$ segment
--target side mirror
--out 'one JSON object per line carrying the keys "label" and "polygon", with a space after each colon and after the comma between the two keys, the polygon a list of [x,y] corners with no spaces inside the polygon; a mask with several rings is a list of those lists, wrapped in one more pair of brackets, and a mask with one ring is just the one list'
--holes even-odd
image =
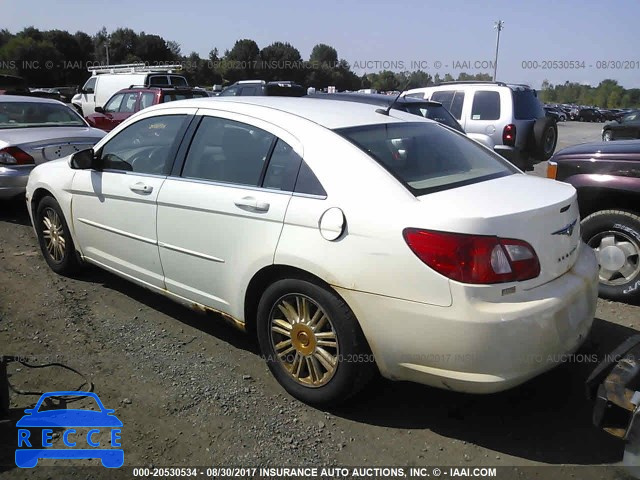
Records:
{"label": "side mirror", "polygon": [[75,153],[71,156],[70,165],[72,169],[91,169],[95,167],[95,154],[93,149],[87,149]]}
{"label": "side mirror", "polygon": [[96,113],[104,114],[105,112],[104,108],[99,106],[96,106],[94,109]]}

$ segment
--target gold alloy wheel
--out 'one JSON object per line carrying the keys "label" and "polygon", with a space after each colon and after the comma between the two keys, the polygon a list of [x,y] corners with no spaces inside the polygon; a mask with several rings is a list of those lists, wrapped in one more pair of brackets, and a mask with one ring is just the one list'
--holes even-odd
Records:
{"label": "gold alloy wheel", "polygon": [[53,260],[60,263],[64,257],[66,242],[64,236],[64,232],[62,222],[57,212],[51,208],[47,208],[42,221],[44,226],[42,233],[44,238],[47,251]]}
{"label": "gold alloy wheel", "polygon": [[278,360],[285,368],[296,382],[308,387],[319,387],[328,383],[335,373],[338,365],[339,349],[337,334],[329,317],[323,309],[314,301],[310,298],[301,294],[291,294],[280,298],[272,309],[270,316],[270,339]]}

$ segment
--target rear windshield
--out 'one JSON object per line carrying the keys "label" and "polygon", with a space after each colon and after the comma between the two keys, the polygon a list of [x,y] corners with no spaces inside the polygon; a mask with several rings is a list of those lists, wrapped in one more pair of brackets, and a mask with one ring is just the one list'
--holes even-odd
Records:
{"label": "rear windshield", "polygon": [[420,123],[407,122],[394,124],[381,124],[337,129],[336,132],[353,143],[383,166],[409,189],[416,196],[484,181],[517,173],[517,169],[499,156],[465,136],[445,128],[435,123],[420,122]]}
{"label": "rear windshield", "polygon": [[530,89],[516,89],[512,91],[514,110],[514,114],[515,118],[520,120],[541,118],[545,116],[545,114],[541,103],[537,97],[534,90]]}
{"label": "rear windshield", "polygon": [[57,127],[80,126],[85,127],[86,125],[82,118],[67,106],[60,104],[29,102],[0,102],[0,129],[39,127]]}
{"label": "rear windshield", "polygon": [[163,95],[161,102],[165,103],[171,101],[189,99],[193,98],[197,98],[208,97],[208,94],[204,91],[188,91],[184,92],[168,92]]}
{"label": "rear windshield", "polygon": [[288,86],[289,85],[266,84],[266,91],[267,95],[272,96],[299,97],[306,95],[306,91],[302,86],[298,85],[294,85]]}
{"label": "rear windshield", "polygon": [[442,106],[438,105],[414,103],[409,103],[401,107],[407,112],[415,115],[419,115],[446,125],[456,130],[464,133],[464,131],[458,122],[456,121],[448,110]]}

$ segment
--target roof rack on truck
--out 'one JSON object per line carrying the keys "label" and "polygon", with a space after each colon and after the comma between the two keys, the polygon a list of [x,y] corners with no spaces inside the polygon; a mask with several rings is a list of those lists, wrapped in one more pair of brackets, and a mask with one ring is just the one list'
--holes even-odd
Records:
{"label": "roof rack on truck", "polygon": [[131,63],[133,64],[110,65],[90,67],[86,69],[94,75],[105,73],[169,73],[176,71],[182,70],[182,65],[177,64],[165,65],[150,66],[144,63]]}

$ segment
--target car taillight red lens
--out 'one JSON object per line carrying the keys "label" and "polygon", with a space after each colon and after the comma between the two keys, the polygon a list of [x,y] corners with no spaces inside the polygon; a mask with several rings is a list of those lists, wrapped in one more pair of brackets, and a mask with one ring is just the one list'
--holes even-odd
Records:
{"label": "car taillight red lens", "polygon": [[17,147],[8,147],[0,150],[0,164],[11,165],[27,165],[35,163],[34,159],[28,154],[19,148]]}
{"label": "car taillight red lens", "polygon": [[515,146],[516,130],[516,126],[513,124],[509,124],[504,127],[503,132],[503,144],[507,146]]}
{"label": "car taillight red lens", "polygon": [[500,238],[495,236],[486,236],[452,233],[411,228],[407,228],[402,232],[406,242],[415,255],[427,265],[448,278],[464,283],[477,284],[488,284],[521,281],[537,277],[540,273],[540,265],[536,253],[528,243],[521,240]]}

